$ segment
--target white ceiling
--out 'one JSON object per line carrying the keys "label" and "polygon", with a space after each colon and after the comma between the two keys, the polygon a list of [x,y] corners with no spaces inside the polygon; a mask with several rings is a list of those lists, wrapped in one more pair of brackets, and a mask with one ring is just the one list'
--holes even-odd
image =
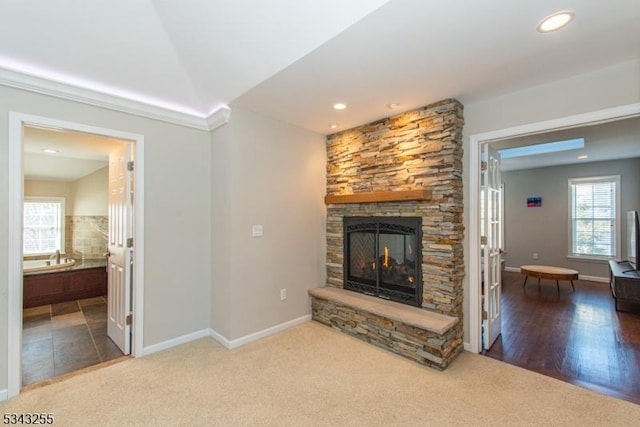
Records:
{"label": "white ceiling", "polygon": [[[0,70],[48,79],[185,114],[203,120],[225,106],[240,107],[323,134],[332,133],[328,123],[339,123],[338,131],[450,97],[457,98],[464,104],[640,58],[640,1],[636,0],[482,0],[431,1],[423,0],[233,0],[144,0],[116,2],[105,0],[3,0],[0,4]],[[566,28],[546,35],[534,30],[543,17],[565,8],[575,12],[575,20]],[[346,102],[348,109],[337,113],[330,106],[337,101]],[[392,102],[401,104],[399,109],[389,110],[386,105]]]}
{"label": "white ceiling", "polygon": [[[572,164],[640,157],[640,116],[611,122],[594,125],[503,140],[490,143],[491,147],[497,150],[508,148],[533,145],[579,138],[584,138],[585,148],[551,153],[503,159],[501,163],[501,170],[506,171]],[[578,156],[587,155],[587,159],[578,159]]]}
{"label": "white ceiling", "polygon": [[[23,144],[24,148],[24,179],[35,180],[72,181],[79,179],[107,166],[110,152],[126,142],[90,134],[32,127],[25,127]],[[48,154],[43,151],[47,149],[58,150],[56,154]]]}

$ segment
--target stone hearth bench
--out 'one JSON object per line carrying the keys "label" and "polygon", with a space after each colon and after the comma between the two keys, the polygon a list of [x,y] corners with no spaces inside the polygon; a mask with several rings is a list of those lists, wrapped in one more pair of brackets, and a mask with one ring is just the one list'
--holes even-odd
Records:
{"label": "stone hearth bench", "polygon": [[443,370],[462,351],[462,329],[458,318],[437,313],[399,303],[378,298],[338,288],[326,286],[309,290],[312,300],[312,319],[343,332],[433,368]]}

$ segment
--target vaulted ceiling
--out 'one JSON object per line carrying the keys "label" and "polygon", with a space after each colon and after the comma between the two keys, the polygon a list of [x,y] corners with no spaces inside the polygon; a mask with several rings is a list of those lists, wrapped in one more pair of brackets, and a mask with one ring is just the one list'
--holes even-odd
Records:
{"label": "vaulted ceiling", "polygon": [[[640,58],[640,2],[636,0],[540,0],[533,1],[485,0],[428,1],[424,0],[231,0],[138,0],[134,1],[26,0],[3,0],[0,4],[0,83],[17,85],[18,75],[58,82],[183,115],[203,123],[222,108],[238,106],[321,133],[332,133],[328,123],[337,123],[340,130],[449,97],[458,98],[463,104]],[[547,34],[537,33],[536,26],[543,17],[563,9],[573,10],[576,19],[567,28]],[[346,102],[348,109],[337,113],[330,106],[337,101]],[[388,103],[399,103],[399,109],[390,113]]]}

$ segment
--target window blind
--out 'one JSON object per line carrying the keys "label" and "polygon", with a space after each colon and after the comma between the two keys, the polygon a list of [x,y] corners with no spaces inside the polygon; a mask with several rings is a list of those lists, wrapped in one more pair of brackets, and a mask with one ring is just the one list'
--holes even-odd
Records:
{"label": "window blind", "polygon": [[571,200],[570,214],[571,218],[570,247],[571,255],[577,256],[616,257],[616,231],[617,181],[616,177],[604,177],[602,178],[591,178],[575,180],[570,180]]}

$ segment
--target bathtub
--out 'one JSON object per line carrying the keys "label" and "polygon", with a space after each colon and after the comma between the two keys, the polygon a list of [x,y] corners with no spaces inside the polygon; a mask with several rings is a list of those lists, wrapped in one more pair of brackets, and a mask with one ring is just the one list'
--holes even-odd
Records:
{"label": "bathtub", "polygon": [[69,260],[62,258],[60,265],[51,260],[51,265],[46,265],[47,260],[35,261],[26,261],[24,265],[23,286],[23,308],[35,307],[44,305],[53,304],[107,295],[107,282],[106,259],[90,260]]}
{"label": "bathtub", "polygon": [[23,261],[23,274],[60,271],[68,269],[75,265],[75,260],[71,259],[61,259],[60,264],[56,264],[54,260],[50,261],[48,260],[31,260]]}

